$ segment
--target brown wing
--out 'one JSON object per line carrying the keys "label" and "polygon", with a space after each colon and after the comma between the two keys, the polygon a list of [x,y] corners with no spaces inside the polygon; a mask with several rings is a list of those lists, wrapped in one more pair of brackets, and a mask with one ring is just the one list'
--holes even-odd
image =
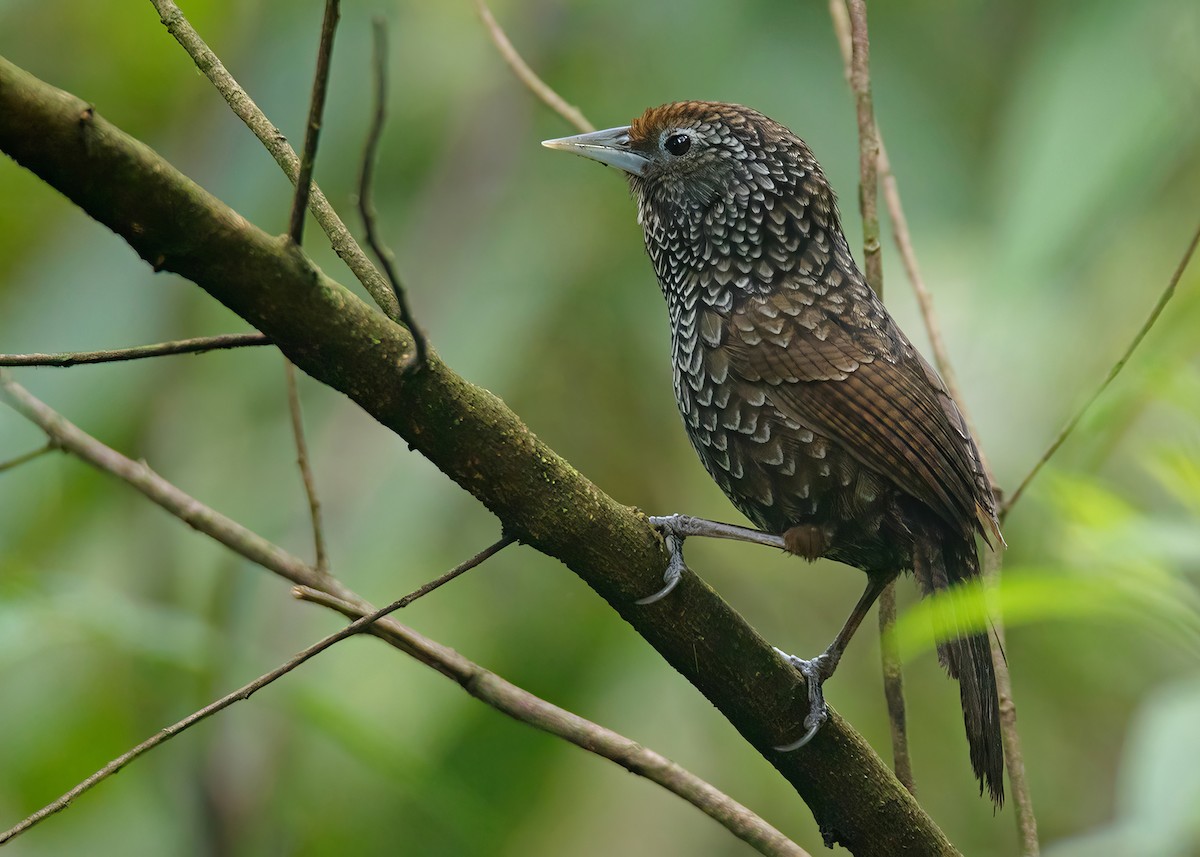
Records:
{"label": "brown wing", "polygon": [[872,295],[853,318],[815,305],[790,288],[769,295],[751,298],[734,308],[725,320],[722,342],[733,370],[748,381],[762,385],[770,402],[784,414],[835,441],[864,465],[923,502],[948,522],[959,526],[972,523],[990,529],[992,514],[989,490],[981,492],[982,468],[963,420],[940,379],[914,349]]}

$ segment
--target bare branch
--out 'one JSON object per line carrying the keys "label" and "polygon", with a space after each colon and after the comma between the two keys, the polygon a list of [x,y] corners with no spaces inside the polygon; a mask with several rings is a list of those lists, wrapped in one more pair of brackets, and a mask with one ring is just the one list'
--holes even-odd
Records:
{"label": "bare branch", "polygon": [[[917,300],[930,341],[936,365],[948,389],[974,434],[974,427],[956,380],[929,292],[923,281],[911,241],[897,182],[892,172],[881,131],[876,127],[879,150],[878,160],[895,241]],[[1016,728],[1016,713],[1011,688],[1011,678],[1002,645],[1002,623],[997,619],[992,623],[997,630],[996,639],[988,637],[1002,709],[1001,727],[1014,802],[1021,810],[1017,811],[1018,834],[1023,843],[1032,842],[1036,853],[1037,840],[1036,823],[1024,773],[1020,738]],[[830,11],[843,59],[846,80],[853,85],[853,50],[850,18],[843,0],[830,0]],[[902,763],[896,736],[897,716],[889,699],[898,778],[902,764],[909,764],[906,742]],[[1001,561],[997,552],[989,551],[985,559],[985,575],[998,580]],[[982,449],[979,457],[990,485],[996,490],[996,482]],[[882,614],[884,607],[881,603],[881,645],[888,648],[891,635],[886,632]],[[892,693],[888,688],[888,655],[884,653],[885,693]],[[1021,768],[1017,774],[1013,773],[1014,766]]]}
{"label": "bare branch", "polygon": [[493,43],[510,68],[525,87],[551,109],[583,133],[596,130],[577,107],[569,104],[552,88],[543,81],[528,65],[516,50],[484,1],[476,0],[476,9]]}
{"label": "bare branch", "polygon": [[375,18],[373,24],[374,112],[362,159],[358,197],[360,214],[363,220],[368,244],[383,268],[397,303],[400,321],[412,332],[415,343],[415,355],[410,369],[414,371],[421,368],[427,362],[427,341],[411,313],[404,288],[396,271],[394,254],[379,237],[377,231],[377,216],[371,196],[376,155],[386,118],[387,92],[387,34],[386,25],[382,18]]}
{"label": "bare branch", "polygon": [[878,606],[882,669],[885,697],[888,710],[893,753],[893,769],[897,778],[912,795],[917,795],[907,735],[907,724],[900,656],[895,641],[895,636],[891,632],[897,617],[896,593],[894,585],[886,588],[880,595]]}
{"label": "bare branch", "polygon": [[[194,29],[173,0],[151,0],[167,30],[186,51],[199,69],[210,81],[235,113],[263,144],[290,181],[297,183],[301,161],[282,133],[266,116],[227,70],[216,55]],[[329,238],[331,246],[378,305],[394,321],[399,320],[399,309],[389,284],[368,258],[318,186],[314,181],[308,205],[318,223]]]}
{"label": "bare branch", "polygon": [[452,569],[441,576],[423,585],[397,602],[398,607],[404,607],[444,585],[482,562],[509,545],[517,541],[515,536],[505,534],[496,542],[475,557],[476,561],[469,565],[465,563]]}
{"label": "bare branch", "polygon": [[320,504],[310,464],[294,364],[285,358],[284,363],[287,392],[291,424],[297,453],[297,461],[308,502],[314,543],[316,572],[321,575],[329,574],[329,565],[325,543]]}
{"label": "bare branch", "polygon": [[123,349],[81,352],[14,354],[0,354],[0,366],[21,367],[33,366],[54,367],[70,367],[75,365],[125,361],[169,355],[206,352],[212,350],[271,345],[270,339],[260,333],[240,333],[187,339]]}
{"label": "bare branch", "polygon": [[334,643],[366,628],[428,666],[457,681],[469,693],[512,717],[575,743],[659,784],[692,803],[764,854],[806,857],[806,853],[756,815],[674,763],[628,739],[534,696],[439,644],[390,619],[374,625],[382,615],[403,607],[486,560],[517,539],[509,534],[448,573],[379,611],[332,577],[321,576],[294,557],[152,474],[156,491],[150,493],[138,465],[87,435],[0,372],[0,397],[62,444],[62,448],[133,485],[189,524],[247,558],[298,584],[297,597],[331,606],[350,617],[370,617],[345,628],[302,653],[287,664],[181,721],[130,751],[0,837],[0,844],[67,806],[77,796],[120,769],[132,759],[219,710],[254,692]]}
{"label": "bare branch", "polygon": [[8,372],[0,370],[0,399],[38,426],[56,445],[100,469],[118,476],[160,506],[198,531],[207,535],[254,562],[268,568],[297,584],[321,586],[321,578],[311,566],[234,521],[203,505],[154,472],[143,462],[135,462],[90,436],[31,394],[11,378]]}
{"label": "bare branch", "polygon": [[294,243],[299,246],[302,242],[304,219],[307,207],[327,92],[333,43],[340,16],[340,0],[326,0],[317,58],[316,70],[312,89],[303,149],[291,210],[288,233]]}
{"label": "bare branch", "polygon": [[0,473],[13,469],[21,465],[34,460],[46,454],[60,449],[59,445],[52,439],[46,444],[40,448],[15,457],[6,461],[0,461]]}
{"label": "bare branch", "polygon": [[929,340],[935,364],[949,392],[970,424],[970,416],[967,411],[947,349],[937,314],[933,304],[933,297],[923,280],[913,246],[897,183],[882,136],[879,131],[879,168],[882,179],[883,192],[892,226],[894,240],[916,299]]}
{"label": "bare branch", "polygon": [[[169,740],[192,726],[240,701],[248,699],[254,693],[285,675],[338,642],[359,633],[382,618],[406,605],[415,597],[414,593],[378,610],[366,613],[342,629],[326,637],[297,654],[280,666],[157,733],[115,759],[74,787],[55,801],[39,810],[0,835],[0,847],[47,818],[65,809],[78,797],[122,769],[139,756]],[[492,556],[508,542],[501,540],[458,566],[451,573],[461,574]]]}
{"label": "bare branch", "polygon": [[[1002,738],[1016,822],[1021,857],[1037,857],[1040,853],[1037,825],[1023,759],[1023,751],[1016,723],[1017,714],[1013,699],[1011,679],[1004,653],[1005,634],[1002,623],[994,621],[991,651],[997,687]],[[1002,559],[999,551],[984,551],[984,574],[990,586],[998,584]]]}
{"label": "bare branch", "polygon": [[850,82],[855,98],[860,146],[860,207],[863,221],[864,267],[868,283],[879,297],[883,298],[883,275],[877,204],[877,190],[879,143],[873,111],[869,64],[869,43],[865,0],[846,0],[849,9],[852,53]]}
{"label": "bare branch", "polygon": [[[575,744],[661,786],[692,804],[763,854],[793,857],[812,857],[808,853],[750,810],[674,762],[626,737],[532,695],[495,674],[456,655],[452,662],[453,672],[448,674],[473,696],[515,719]],[[293,590],[297,597],[332,608],[350,617],[363,615],[363,608],[310,588],[298,587]],[[385,626],[376,635],[393,643]]]}
{"label": "bare branch", "polygon": [[1181,259],[1147,318],[1119,359],[1115,363],[1099,386],[1067,422],[1029,472],[1003,504],[1001,510],[1001,520],[1005,517],[1022,495],[1030,483],[1075,429],[1084,415],[1118,375],[1159,317],[1173,295],[1184,272],[1190,263],[1200,242],[1200,226],[1194,233]]}
{"label": "bare branch", "polygon": [[[878,168],[895,244],[915,296],[930,343],[934,363],[946,386],[975,435],[974,424],[958,385],[933,302],[933,298],[922,277],[910,233],[896,178],[892,169],[881,129],[876,124],[876,134],[878,142]],[[845,0],[830,0],[830,11],[842,55],[846,80],[850,84],[852,76],[852,47],[849,16],[846,10]],[[986,458],[980,449],[981,460],[990,481],[994,484]]]}
{"label": "bare branch", "polygon": [[[849,42],[850,58],[845,71],[855,97],[860,149],[860,207],[863,221],[864,269],[869,285],[881,299],[883,295],[883,275],[877,202],[877,186],[880,146],[873,110],[870,86],[869,47],[865,0],[845,0],[849,8],[848,35],[840,41]],[[908,743],[901,663],[894,647],[889,641],[896,614],[895,582],[891,581],[880,595],[879,612],[883,682],[889,717],[895,770],[897,777],[911,793],[916,794]],[[841,15],[845,24],[846,10],[839,0],[830,0],[835,24]]]}

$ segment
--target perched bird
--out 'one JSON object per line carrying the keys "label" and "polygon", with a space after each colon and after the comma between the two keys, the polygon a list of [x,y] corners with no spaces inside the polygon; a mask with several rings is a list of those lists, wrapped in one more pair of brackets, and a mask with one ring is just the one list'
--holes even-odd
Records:
{"label": "perched bird", "polygon": [[[805,744],[828,716],[820,686],[833,672],[850,638],[883,588],[902,571],[911,569],[926,595],[980,575],[975,536],[1000,540],[993,495],[965,421],[939,376],[909,342],[860,273],[842,231],[834,193],[808,146],[785,127],[754,110],[734,104],[688,101],[649,109],[627,126],[544,142],[545,146],[581,155],[625,171],[637,206],[645,244],[667,304],[671,329],[675,395],[689,438],[709,474],[759,531],[682,516],[651,519],[663,531],[672,556],[664,589],[645,602],[669,593],[682,571],[681,540],[688,535],[710,535],[776,545],[810,561],[825,556],[867,572],[865,593],[828,649],[813,660],[784,656],[807,677],[810,706],[805,735],[781,751]],[[997,805],[1003,801],[1003,762],[996,687],[987,635],[976,631],[939,645],[939,659],[958,683],[974,772]]]}

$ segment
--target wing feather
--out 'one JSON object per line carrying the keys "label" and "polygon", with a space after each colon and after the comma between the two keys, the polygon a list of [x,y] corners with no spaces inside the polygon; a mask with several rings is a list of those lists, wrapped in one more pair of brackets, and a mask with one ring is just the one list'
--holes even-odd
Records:
{"label": "wing feather", "polygon": [[906,339],[880,305],[858,326],[848,325],[834,313],[801,312],[792,290],[784,288],[769,296],[748,298],[729,313],[721,347],[727,352],[731,370],[747,380],[764,384],[768,399],[783,414],[833,440],[869,468],[923,502],[951,524],[983,525],[991,515],[991,499],[980,500],[981,465],[960,413],[939,378]]}

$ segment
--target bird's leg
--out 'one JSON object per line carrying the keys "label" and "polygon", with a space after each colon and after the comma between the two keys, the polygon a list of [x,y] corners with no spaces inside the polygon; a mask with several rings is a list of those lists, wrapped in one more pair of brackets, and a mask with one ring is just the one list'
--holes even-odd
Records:
{"label": "bird's leg", "polygon": [[779,548],[787,550],[782,537],[746,527],[678,514],[661,517],[649,517],[649,523],[662,533],[669,557],[668,564],[664,574],[665,585],[658,591],[635,602],[640,605],[650,604],[663,598],[674,589],[686,568],[682,550],[684,539],[689,536],[699,536],[730,539]]}
{"label": "bird's leg", "polygon": [[823,683],[833,675],[850,640],[883,590],[897,575],[893,574],[869,574],[866,588],[841,629],[824,652],[810,661],[776,650],[782,658],[805,676],[809,700],[809,712],[804,721],[806,733],[795,742],[775,747],[778,752],[788,752],[798,749],[808,743],[828,718],[828,710],[823,693]]}

